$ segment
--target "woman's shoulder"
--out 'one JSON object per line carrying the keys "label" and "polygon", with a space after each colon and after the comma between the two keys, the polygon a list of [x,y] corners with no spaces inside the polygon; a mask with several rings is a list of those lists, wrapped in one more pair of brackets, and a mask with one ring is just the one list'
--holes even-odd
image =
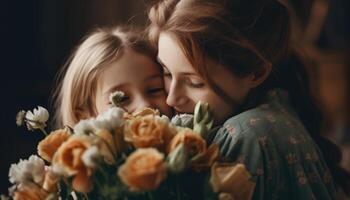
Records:
{"label": "woman's shoulder", "polygon": [[260,146],[260,143],[268,143],[266,142],[277,144],[272,146],[284,151],[288,151],[289,144],[296,143],[308,146],[309,145],[313,146],[314,143],[303,124],[293,110],[289,105],[287,100],[282,96],[281,92],[277,90],[277,92],[271,93],[268,101],[254,108],[245,111],[228,119],[218,128],[211,141],[221,144],[227,144],[227,146],[235,146],[241,143],[254,144]]}
{"label": "woman's shoulder", "polygon": [[246,134],[253,134],[256,136],[261,136],[266,134],[271,131],[284,132],[290,132],[291,129],[295,131],[304,132],[306,131],[300,120],[293,109],[289,105],[287,94],[282,90],[275,89],[269,92],[267,97],[265,101],[260,105],[236,115],[226,120],[223,125],[223,129],[238,129],[237,133]]}
{"label": "woman's shoulder", "polygon": [[263,104],[260,106],[249,110],[230,118],[223,124],[222,128],[227,129],[235,129],[237,134],[253,134],[257,137],[264,135],[272,131],[283,132],[292,128],[294,129],[303,129],[300,120],[294,116],[288,113],[285,108],[278,109],[276,108],[272,108],[273,105],[267,104]]}

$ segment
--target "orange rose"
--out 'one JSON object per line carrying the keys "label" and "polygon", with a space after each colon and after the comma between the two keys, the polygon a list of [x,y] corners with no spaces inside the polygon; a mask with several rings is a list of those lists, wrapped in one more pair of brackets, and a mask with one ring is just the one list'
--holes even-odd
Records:
{"label": "orange rose", "polygon": [[123,117],[125,120],[130,120],[134,118],[135,117],[131,116],[133,115],[127,112],[124,112]]}
{"label": "orange rose", "polygon": [[90,192],[93,188],[92,182],[90,178],[90,175],[85,173],[86,172],[81,172],[74,176],[74,177],[72,181],[72,188],[76,191],[83,193],[87,193]]}
{"label": "orange rose", "polygon": [[53,170],[48,170],[45,175],[44,182],[43,181],[43,186],[42,186],[45,191],[52,192],[57,192],[58,188],[58,182],[60,179],[59,175],[58,175],[51,171]]}
{"label": "orange rose", "polygon": [[114,129],[113,134],[113,139],[115,147],[116,152],[115,152],[117,155],[122,152],[124,152],[132,147],[131,146],[131,145],[125,141],[125,139],[124,135],[125,135],[124,131],[124,127],[118,127]]}
{"label": "orange rose", "polygon": [[161,181],[165,179],[166,175],[166,165],[163,160],[164,159],[164,155],[155,149],[151,148],[144,149],[138,149],[128,157],[125,163],[120,167],[118,171],[118,175],[121,179],[124,184],[130,187],[130,190],[135,191],[147,191],[156,189],[160,185]]}
{"label": "orange rose", "polygon": [[124,136],[126,141],[132,143],[135,147],[140,148],[154,147],[159,149],[163,149],[168,142],[172,137],[172,132],[167,122],[163,119],[156,116],[148,115],[144,117],[138,117],[129,121],[126,125],[125,130]]}
{"label": "orange rose", "polygon": [[70,136],[70,135],[66,129],[60,129],[51,133],[41,141],[39,143],[37,147],[38,153],[42,158],[49,162],[51,162],[54,155],[57,150],[61,145],[63,142],[67,140]]}
{"label": "orange rose", "polygon": [[221,163],[214,163],[211,169],[211,175],[210,182],[212,186],[214,192],[225,193],[225,195],[230,194],[233,199],[240,199],[244,200],[247,199],[251,199],[254,191],[255,186],[255,182],[250,180],[251,176],[249,172],[248,172],[243,164]]}
{"label": "orange rose", "polygon": [[115,160],[114,155],[116,155],[117,151],[113,136],[108,130],[102,129],[98,131],[97,130],[96,134],[101,140],[98,148],[106,163],[111,164],[115,163]]}
{"label": "orange rose", "polygon": [[74,176],[72,182],[73,189],[77,191],[85,193],[89,192],[92,188],[91,182],[89,178],[92,174],[92,169],[85,166],[82,160],[82,156],[87,149],[92,146],[91,142],[91,138],[87,136],[72,136],[65,142],[60,146],[58,150],[54,156],[52,164],[58,166],[62,170],[65,175],[70,176]]}
{"label": "orange rose", "polygon": [[138,117],[143,117],[148,115],[155,116],[160,116],[160,115],[159,111],[154,109],[148,108],[143,108],[143,109],[136,111],[130,114],[130,113],[125,112],[124,115],[124,119],[129,120],[131,120]]}
{"label": "orange rose", "polygon": [[[119,127],[115,129],[114,129],[113,133],[112,133],[105,129],[102,129],[96,132],[96,135],[102,139],[104,140],[102,142],[106,145],[102,145],[102,147],[100,149],[102,155],[108,158],[110,158],[110,156],[116,155],[117,155],[122,152],[126,152],[125,151],[130,148],[130,144],[127,143],[124,138],[124,129],[123,127]],[[104,155],[104,149],[108,150],[105,148],[109,148],[107,149],[112,152],[113,155],[112,155],[109,153],[106,154],[108,155]]]}
{"label": "orange rose", "polygon": [[85,167],[81,158],[83,154],[88,148],[92,146],[90,139],[88,136],[72,136],[58,148],[58,150],[54,156],[53,161],[53,165],[61,165],[65,171],[69,175],[74,175],[82,171],[88,171]]}
{"label": "orange rose", "polygon": [[133,112],[132,115],[134,117],[141,117],[149,115],[155,116],[159,116],[160,115],[159,111],[154,109],[148,108],[143,108],[143,109]]}
{"label": "orange rose", "polygon": [[25,184],[20,184],[16,190],[15,191],[13,197],[14,200],[42,200],[49,196],[49,194],[37,185],[29,182]]}
{"label": "orange rose", "polygon": [[206,149],[206,143],[202,137],[197,133],[194,132],[190,129],[183,129],[178,133],[177,133],[168,146],[168,151],[169,153],[173,151],[178,145],[183,144],[185,145],[185,147],[189,154],[190,158],[191,158],[197,155],[205,153]]}

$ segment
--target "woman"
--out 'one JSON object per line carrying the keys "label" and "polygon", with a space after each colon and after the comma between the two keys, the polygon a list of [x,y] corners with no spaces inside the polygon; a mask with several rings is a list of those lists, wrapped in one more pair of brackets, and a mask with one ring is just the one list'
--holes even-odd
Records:
{"label": "woman", "polygon": [[286,7],[276,0],[220,0],[216,1],[204,0],[164,0],[153,6],[149,13],[150,24],[149,29],[149,37],[158,48],[158,61],[164,68],[165,84],[168,94],[167,103],[179,113],[192,112],[195,104],[199,101],[208,102],[214,114],[214,120],[219,129],[207,140],[220,145],[221,154],[227,161],[243,163],[251,175],[255,186],[250,196],[254,199],[337,199],[337,188],[345,189],[349,187],[349,175],[339,167],[340,154],[336,146],[320,136],[320,112],[312,100],[308,86],[307,77],[302,64],[297,58],[296,53],[290,46],[290,20]]}

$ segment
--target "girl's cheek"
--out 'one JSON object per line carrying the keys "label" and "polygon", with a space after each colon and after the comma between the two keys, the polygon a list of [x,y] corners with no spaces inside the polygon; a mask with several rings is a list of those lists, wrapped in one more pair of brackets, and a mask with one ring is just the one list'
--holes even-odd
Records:
{"label": "girl's cheek", "polygon": [[159,109],[161,113],[161,114],[168,115],[166,116],[171,117],[173,114],[173,109],[171,107],[166,104],[165,99],[160,99],[157,103],[157,109]]}
{"label": "girl's cheek", "polygon": [[164,78],[164,84],[165,92],[168,94],[170,88],[171,82],[172,81],[167,78]]}

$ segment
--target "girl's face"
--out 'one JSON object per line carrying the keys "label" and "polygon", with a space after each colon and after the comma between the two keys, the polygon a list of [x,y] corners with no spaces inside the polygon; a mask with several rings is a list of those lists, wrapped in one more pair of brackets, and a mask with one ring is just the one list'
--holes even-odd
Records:
{"label": "girl's face", "polygon": [[249,91],[253,86],[253,82],[251,76],[249,76],[242,78],[235,76],[222,66],[213,64],[212,68],[209,72],[213,81],[220,88],[234,101],[230,104],[226,103],[223,98],[217,95],[214,91],[202,78],[194,69],[184,54],[176,39],[172,35],[165,33],[161,33],[158,44],[159,51],[158,54],[158,60],[164,69],[164,77],[165,87],[168,94],[166,101],[168,105],[173,107],[178,113],[193,113],[195,105],[198,101],[207,102],[214,113],[215,124],[224,122],[227,118],[231,117],[237,106],[243,102]]}
{"label": "girl's face", "polygon": [[121,104],[122,107],[130,113],[145,107],[149,107],[158,109],[163,114],[170,116],[172,115],[172,109],[166,103],[166,96],[161,68],[156,63],[146,56],[135,52],[130,49],[125,49],[121,57],[105,68],[98,80],[96,99],[96,106],[98,113],[100,113],[108,109],[111,105],[109,98],[110,94],[116,91],[121,91],[125,93],[125,97]]}

